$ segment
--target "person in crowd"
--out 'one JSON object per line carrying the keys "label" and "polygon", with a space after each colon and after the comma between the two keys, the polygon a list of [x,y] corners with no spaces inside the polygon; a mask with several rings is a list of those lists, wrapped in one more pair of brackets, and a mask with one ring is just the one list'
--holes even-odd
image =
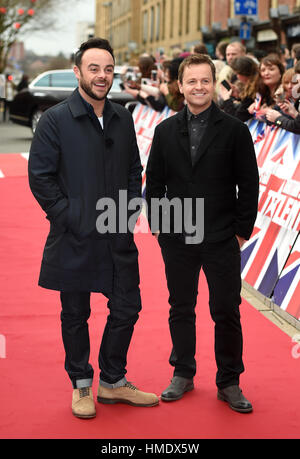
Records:
{"label": "person in crowd", "polygon": [[255,49],[250,52],[247,53],[248,56],[251,57],[253,56],[255,58],[259,65],[262,59],[268,55],[267,51],[258,49]]}
{"label": "person in crowd", "polygon": [[183,59],[179,57],[174,59],[171,61],[166,61],[162,64],[163,72],[163,81],[159,82],[158,79],[158,85],[143,84],[143,77],[141,83],[137,83],[134,88],[130,87],[128,84],[124,83],[125,91],[135,97],[141,104],[148,105],[156,111],[162,111],[166,106],[175,111],[181,110],[184,104],[184,99],[179,90],[177,79],[178,79],[178,68]]}
{"label": "person in crowd", "polygon": [[291,59],[291,54],[289,48],[286,46],[288,45],[281,45],[281,49],[283,53],[283,63],[287,71],[289,68],[293,68],[294,64],[294,62],[292,58]]}
{"label": "person in crowd", "polygon": [[[246,239],[250,239],[257,213],[259,182],[258,171],[252,137],[247,126],[239,120],[221,111],[213,101],[215,86],[215,68],[209,56],[195,54],[182,61],[178,74],[180,90],[185,97],[186,104],[183,110],[159,124],[155,131],[146,171],[146,197],[150,227],[160,246],[165,265],[170,307],[169,325],[173,347],[169,362],[174,368],[171,384],[161,393],[161,401],[168,402],[179,400],[187,392],[193,390],[196,371],[195,351],[196,335],[195,329],[196,319],[195,311],[200,271],[202,267],[208,283],[210,312],[215,324],[215,352],[217,367],[216,381],[218,398],[228,403],[233,410],[243,413],[252,412],[252,405],[244,396],[239,386],[240,375],[244,370],[242,358],[242,333],[239,310],[241,285],[240,250]],[[163,198],[178,204],[177,210],[164,209],[152,203]],[[204,199],[203,207],[197,205]]]}
{"label": "person in crowd", "polygon": [[250,118],[254,116],[259,119],[266,122],[267,121],[265,117],[266,112],[270,107],[274,107],[276,103],[275,96],[276,91],[280,87],[283,74],[284,74],[285,69],[281,61],[276,54],[271,54],[263,58],[260,64],[257,82],[257,100],[248,107],[249,117]]}
{"label": "person in crowd", "polygon": [[216,60],[220,60],[225,62],[226,60],[226,49],[228,45],[228,42],[226,41],[220,41],[217,45],[215,49],[215,52]]}
{"label": "person in crowd", "polygon": [[127,210],[121,208],[120,190],[124,191],[128,199],[141,197],[141,165],[132,116],[125,108],[110,101],[107,96],[113,83],[115,61],[112,48],[106,39],[92,38],[81,45],[75,56],[74,72],[78,80],[78,87],[69,98],[46,111],[39,121],[30,150],[29,161],[29,181],[32,192],[50,221],[50,230],[44,250],[39,281],[39,285],[48,289],[60,291],[62,336],[65,350],[65,368],[73,386],[72,411],[75,416],[81,418],[93,418],[96,414],[92,386],[94,370],[89,362],[90,348],[88,325],[91,292],[100,292],[108,298],[109,313],[102,338],[99,355],[100,378],[97,397],[99,403],[113,404],[119,402],[137,406],[156,406],[159,401],[156,395],[140,391],[126,379],[127,354],[133,332],[141,307],[139,284],[138,255],[132,233],[127,224],[127,231],[120,230],[118,222],[112,231],[97,220],[103,215],[96,210],[103,208],[108,204],[99,204],[103,198],[113,200],[118,209],[117,214],[127,215]]}
{"label": "person in crowd", "polygon": [[205,45],[206,44],[200,43],[196,45],[195,44],[193,51],[194,54],[204,54],[208,55],[209,54],[207,49]]}
{"label": "person in crowd", "polygon": [[300,43],[296,43],[292,45],[291,54],[291,58],[292,58],[294,62],[293,61],[294,67],[299,59],[300,61]]}
{"label": "person in crowd", "polygon": [[19,92],[24,89],[28,87],[28,83],[29,79],[28,75],[24,74],[22,77],[22,78],[17,86],[17,91]]}
{"label": "person in crowd", "polygon": [[10,75],[6,75],[5,88],[5,95],[3,111],[3,121],[5,122],[7,118],[8,116],[9,118],[10,109],[15,93],[15,86],[12,80],[12,76]]}
{"label": "person in crowd", "polygon": [[216,93],[220,99],[220,93],[219,95],[221,81],[225,80],[229,82],[233,84],[235,75],[233,70],[231,66],[232,62],[238,57],[244,56],[246,53],[246,48],[241,42],[235,41],[228,44],[226,48],[226,65],[222,69],[219,74],[216,85]]}
{"label": "person in crowd", "polygon": [[160,86],[160,91],[164,96],[166,100],[168,107],[174,111],[178,112],[183,108],[184,104],[184,97],[179,89],[178,82],[178,70],[181,63],[184,59],[183,57],[179,57],[172,60],[165,73],[165,81]]}
{"label": "person in crowd", "polygon": [[294,67],[300,60],[300,47],[296,49],[295,54],[294,63]]}
{"label": "person in crowd", "polygon": [[284,74],[282,80],[282,88],[279,87],[277,104],[280,110],[271,108],[266,111],[266,117],[268,121],[286,130],[300,135],[300,125],[299,102],[300,94],[299,90],[300,82],[300,61],[295,67],[287,70]]}
{"label": "person in crowd", "polygon": [[174,59],[179,58],[180,56],[183,52],[183,50],[181,48],[177,47],[172,50],[171,60]]}
{"label": "person in crowd", "polygon": [[258,70],[258,67],[252,58],[246,56],[242,56],[234,60],[231,65],[237,77],[238,81],[242,84],[239,92],[237,91],[236,84],[231,84],[231,90],[222,85],[220,87],[220,94],[223,101],[219,106],[226,112],[236,117],[245,122],[249,117],[248,107],[255,101]]}
{"label": "person in crowd", "polygon": [[138,66],[140,74],[140,78],[146,78],[151,79],[151,74],[152,70],[156,70],[155,59],[151,56],[146,55],[142,55],[139,59]]}

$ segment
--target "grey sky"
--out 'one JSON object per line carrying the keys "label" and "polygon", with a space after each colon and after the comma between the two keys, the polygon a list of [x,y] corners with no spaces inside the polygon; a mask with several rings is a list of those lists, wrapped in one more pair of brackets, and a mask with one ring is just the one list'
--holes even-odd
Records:
{"label": "grey sky", "polygon": [[68,6],[68,2],[65,2],[62,13],[55,19],[56,27],[54,31],[48,30],[27,34],[29,35],[23,38],[26,50],[31,50],[40,55],[45,54],[57,55],[61,51],[68,56],[73,52],[76,47],[76,23],[83,21],[94,22],[95,18],[95,0],[79,0],[76,6],[74,4]]}

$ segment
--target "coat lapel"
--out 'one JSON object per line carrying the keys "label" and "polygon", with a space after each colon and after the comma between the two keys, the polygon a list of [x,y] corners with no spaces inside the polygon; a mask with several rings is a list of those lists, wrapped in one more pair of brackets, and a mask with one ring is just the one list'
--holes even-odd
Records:
{"label": "coat lapel", "polygon": [[179,143],[184,155],[184,156],[189,162],[191,166],[192,164],[190,150],[189,134],[188,130],[187,117],[187,108],[186,106],[177,114],[178,130]]}

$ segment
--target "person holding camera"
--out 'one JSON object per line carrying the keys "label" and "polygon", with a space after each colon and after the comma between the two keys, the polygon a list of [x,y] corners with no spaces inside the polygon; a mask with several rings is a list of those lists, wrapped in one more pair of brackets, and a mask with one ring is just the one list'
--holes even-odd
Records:
{"label": "person holding camera", "polygon": [[225,112],[240,119],[242,121],[246,121],[249,117],[248,107],[255,101],[256,91],[256,82],[258,73],[258,69],[257,65],[253,59],[247,56],[243,56],[236,59],[232,62],[231,66],[235,73],[239,84],[241,84],[240,91],[237,83],[233,84],[229,84],[226,80],[222,81],[220,88],[220,95],[224,102],[219,105]]}

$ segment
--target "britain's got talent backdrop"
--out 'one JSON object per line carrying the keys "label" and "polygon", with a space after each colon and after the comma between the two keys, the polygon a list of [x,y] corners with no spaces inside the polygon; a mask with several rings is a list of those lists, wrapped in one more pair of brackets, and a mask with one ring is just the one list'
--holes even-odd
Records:
{"label": "britain's got talent backdrop", "polygon": [[[243,247],[241,255],[241,266],[242,278],[255,289],[298,320],[300,320],[300,240],[299,235],[300,225],[300,136],[274,126],[270,126],[257,120],[252,120],[247,123],[253,139],[256,153],[260,177],[260,187],[259,208],[254,230],[251,237]],[[161,112],[157,112],[146,105],[137,104],[133,113],[139,149],[144,170],[143,177],[143,196],[145,192],[145,171],[155,127],[162,121],[175,113],[167,107]]]}

